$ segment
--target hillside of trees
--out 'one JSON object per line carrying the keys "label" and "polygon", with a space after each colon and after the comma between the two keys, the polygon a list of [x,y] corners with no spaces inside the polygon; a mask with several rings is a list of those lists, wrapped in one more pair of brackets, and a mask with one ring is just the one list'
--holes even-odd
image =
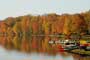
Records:
{"label": "hillside of trees", "polygon": [[[51,54],[52,52],[52,54],[58,51],[58,49],[54,49],[54,48],[58,48],[58,45],[57,47],[53,45],[52,47],[49,43],[48,45],[49,40],[59,40],[59,37],[50,37],[47,35],[57,35],[64,34],[68,36],[69,36],[74,33],[81,35],[89,35],[90,33],[90,11],[87,12],[78,14],[65,14],[59,15],[52,13],[53,14],[41,15],[36,16],[30,15],[15,17],[9,17],[2,21],[0,21],[0,44],[5,47],[9,49],[14,49],[12,48],[23,51],[29,51],[27,52],[34,51],[43,52],[47,52]],[[42,37],[39,37],[40,36]]]}
{"label": "hillside of trees", "polygon": [[37,35],[43,34],[41,35],[56,34],[66,34],[68,35],[72,33],[77,33],[81,34],[82,33],[86,34],[90,34],[90,11],[87,12],[79,14],[66,14],[58,15],[53,13],[51,14],[43,15],[39,16],[41,15],[35,16],[30,15],[15,17],[9,17],[2,21],[0,21],[0,31],[1,35],[3,33],[5,33],[9,35],[13,34],[18,35],[27,35],[25,34],[31,35],[35,35],[39,34]]}

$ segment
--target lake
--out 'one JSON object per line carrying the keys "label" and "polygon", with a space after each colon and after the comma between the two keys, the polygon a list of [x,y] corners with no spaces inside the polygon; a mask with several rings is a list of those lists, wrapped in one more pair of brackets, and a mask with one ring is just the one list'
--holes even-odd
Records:
{"label": "lake", "polygon": [[32,53],[31,54],[23,53],[16,51],[8,51],[4,49],[4,48],[0,46],[0,60],[74,60],[72,56],[71,55],[67,56],[63,56],[59,54],[58,54],[55,56],[51,56],[42,54]]}
{"label": "lake", "polygon": [[56,44],[52,45],[48,43],[48,41],[53,40],[59,40],[59,38],[57,37],[47,37],[49,36],[45,37],[40,37],[36,36],[38,37],[35,36],[31,37],[25,36],[21,37],[17,36],[13,37],[9,36],[7,37],[4,36],[0,37],[0,45],[1,43],[0,48],[0,60],[89,60],[90,58],[90,57],[86,57],[74,54],[68,53],[64,51],[60,51],[58,48],[58,44]]}

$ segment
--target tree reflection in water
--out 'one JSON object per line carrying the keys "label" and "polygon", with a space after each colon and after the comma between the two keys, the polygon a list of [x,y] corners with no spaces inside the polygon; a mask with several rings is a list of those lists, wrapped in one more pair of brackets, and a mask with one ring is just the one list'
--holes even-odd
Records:
{"label": "tree reflection in water", "polygon": [[6,48],[7,49],[12,50],[10,49],[15,49],[19,51],[31,53],[29,52],[45,53],[48,54],[55,55],[60,52],[58,50],[58,49],[56,45],[55,46],[50,44],[49,45],[49,40],[51,40],[51,37],[47,36],[43,37],[45,36],[25,36],[27,35],[23,36],[19,37],[21,36],[10,37],[12,36],[6,36],[8,37],[4,36],[0,37],[0,44]]}
{"label": "tree reflection in water", "polygon": [[60,38],[56,37],[44,36],[30,36],[24,35],[26,36],[13,36],[15,37],[11,36],[4,36],[0,37],[0,44],[8,50],[13,50],[14,49],[21,52],[32,53],[43,53],[44,54],[56,56],[58,54],[59,54],[65,57],[66,56],[72,55],[75,60],[89,60],[90,57],[82,57],[79,55],[72,54],[65,52],[63,52],[59,51],[58,44],[52,44],[54,45],[49,44],[49,41],[55,39],[53,40],[57,40]]}

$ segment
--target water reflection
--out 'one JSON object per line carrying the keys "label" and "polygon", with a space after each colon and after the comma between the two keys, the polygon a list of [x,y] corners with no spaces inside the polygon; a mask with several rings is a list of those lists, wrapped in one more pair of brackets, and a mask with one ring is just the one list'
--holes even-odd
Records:
{"label": "water reflection", "polygon": [[84,57],[84,58],[79,55],[72,54],[65,52],[60,51],[58,47],[59,44],[54,44],[52,45],[48,43],[50,40],[59,40],[60,38],[59,37],[55,37],[43,36],[30,36],[24,35],[26,36],[11,36],[13,37],[9,36],[4,36],[0,37],[0,42],[1,46],[5,47],[4,48],[0,47],[0,58],[1,56],[0,60],[13,60],[11,59],[16,60],[86,60],[84,59],[89,60],[90,57]]}
{"label": "water reflection", "polygon": [[[31,53],[30,52],[44,53],[48,54],[55,55],[60,52],[57,46],[59,46],[55,44],[53,45],[49,44],[49,42],[52,38],[52,37],[47,36],[43,37],[45,36],[17,36],[13,37],[9,36],[2,36],[4,37],[0,37],[0,44],[6,48],[9,49],[15,49],[19,51]],[[53,40],[57,40],[59,38],[57,37],[54,38],[53,36],[53,39]]]}
{"label": "water reflection", "polygon": [[14,51],[8,51],[3,48],[0,46],[0,60],[73,60],[72,56],[68,55],[70,56],[65,56],[65,57],[59,54],[55,55],[57,56],[52,56],[45,54],[40,54],[42,53],[36,54],[38,53],[32,53],[30,54],[18,52],[13,50]]}

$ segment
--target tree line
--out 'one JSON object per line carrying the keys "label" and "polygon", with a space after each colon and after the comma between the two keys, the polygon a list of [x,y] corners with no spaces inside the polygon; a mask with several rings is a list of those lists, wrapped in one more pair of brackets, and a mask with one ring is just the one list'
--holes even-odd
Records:
{"label": "tree line", "polygon": [[13,34],[18,35],[27,35],[25,34],[32,35],[38,35],[42,34],[42,35],[57,34],[63,34],[61,33],[66,34],[68,35],[72,33],[77,33],[82,34],[80,33],[89,34],[90,32],[90,11],[87,12],[78,14],[65,14],[59,15],[52,13],[53,14],[41,15],[36,16],[30,15],[28,15],[16,17],[9,17],[2,21],[0,21],[0,33],[7,33],[9,35]]}
{"label": "tree line", "polygon": [[[62,38],[58,37],[54,37],[56,36],[50,37],[47,35],[60,35],[64,34],[68,36],[69,36],[74,33],[75,34],[82,35],[86,35],[84,34],[89,35],[90,33],[90,11],[86,11],[88,12],[77,14],[66,14],[58,15],[54,13],[45,15],[37,15],[39,16],[28,15],[16,17],[9,17],[5,19],[2,21],[0,21],[0,44],[6,47],[6,48],[13,49],[13,48],[18,50],[30,52],[31,51],[43,52],[47,52],[51,54],[54,53],[55,53],[58,51],[57,47],[58,49],[58,45],[56,46],[57,45],[53,45],[53,46],[47,43],[51,40],[59,40]],[[45,37],[43,36],[40,37],[39,35],[45,35]]]}

